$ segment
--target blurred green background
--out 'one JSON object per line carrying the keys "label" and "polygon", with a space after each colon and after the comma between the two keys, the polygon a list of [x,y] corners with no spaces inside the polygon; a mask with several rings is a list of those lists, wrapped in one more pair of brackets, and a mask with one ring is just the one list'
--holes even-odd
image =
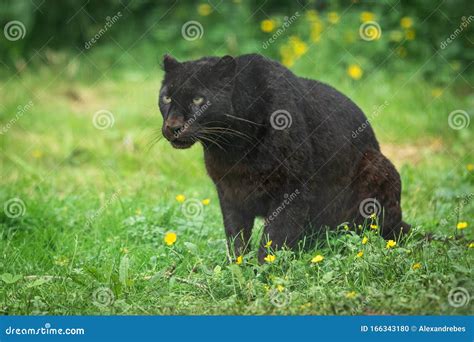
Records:
{"label": "blurred green background", "polygon": [[[472,262],[474,255],[474,153],[473,30],[472,1],[281,1],[144,1],[2,0],[0,8],[0,205],[0,314],[131,314],[222,313],[363,314],[471,314],[473,306],[452,307],[446,299],[451,289],[460,286],[472,290]],[[312,251],[296,254],[278,251],[275,265],[256,266],[254,254],[247,255],[241,268],[227,263],[221,215],[214,186],[206,174],[200,145],[184,151],[174,150],[160,135],[161,118],[156,101],[163,73],[160,64],[164,52],[184,60],[210,55],[260,53],[281,62],[298,75],[327,82],[350,97],[366,113],[384,152],[399,169],[403,183],[402,204],[405,220],[413,225],[413,235],[390,251],[376,232],[367,232],[370,242],[362,246],[360,236],[349,231],[331,234]],[[182,215],[181,196],[203,203],[200,219],[191,221]],[[282,285],[292,295],[289,307],[275,307],[269,300],[270,289],[280,291]],[[93,300],[98,289],[112,294],[105,306]],[[166,232],[176,232],[178,241],[171,247],[162,242]],[[316,268],[310,261],[316,253],[326,257]],[[7,206],[12,203],[20,205],[12,215]],[[255,247],[262,224],[256,223]],[[104,122],[96,120],[97,114],[105,114]],[[364,258],[354,258],[362,248]]]}
{"label": "blurred green background", "polygon": [[[472,46],[474,30],[470,24],[474,20],[468,9],[473,6],[469,0],[419,1],[337,1],[311,0],[285,1],[281,0],[255,1],[236,0],[230,1],[178,1],[112,0],[98,1],[4,0],[0,6],[0,22],[3,28],[13,18],[23,23],[26,31],[24,38],[15,41],[1,40],[0,53],[4,67],[2,71],[20,71],[24,68],[47,64],[52,65],[65,63],[74,56],[84,53],[100,71],[112,65],[115,70],[131,69],[150,70],[157,65],[160,56],[167,52],[183,59],[197,58],[206,55],[238,54],[258,52],[279,60],[297,69],[299,60],[308,61],[320,73],[337,73],[337,64],[358,62],[365,72],[381,66],[397,72],[421,61],[428,61],[422,73],[435,84],[442,86],[455,74],[465,70],[474,57]],[[359,34],[360,23],[374,21],[381,27],[381,38],[369,42],[362,40]],[[191,41],[182,38],[182,25],[191,20],[197,21],[202,25],[201,38]],[[265,44],[278,30],[283,28],[286,21],[291,23],[274,43]],[[93,68],[81,71],[92,77],[97,73]],[[101,37],[87,48],[87,44],[97,33]],[[445,42],[453,33],[455,37],[451,43]]]}

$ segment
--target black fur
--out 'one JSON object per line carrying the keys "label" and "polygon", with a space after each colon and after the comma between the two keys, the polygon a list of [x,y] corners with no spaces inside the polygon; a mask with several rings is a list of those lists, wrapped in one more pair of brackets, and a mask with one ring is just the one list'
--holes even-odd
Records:
{"label": "black fur", "polygon": [[[375,198],[384,210],[379,213],[383,237],[389,238],[408,230],[409,226],[402,221],[400,202],[401,183],[399,175],[394,166],[381,152],[373,131],[363,113],[350,99],[326,84],[297,76],[279,63],[255,54],[236,57],[209,57],[181,63],[169,56],[164,57],[165,77],[161,88],[159,105],[164,118],[163,135],[177,148],[186,148],[199,140],[203,145],[207,171],[216,185],[228,240],[233,243],[235,253],[239,255],[244,252],[256,217],[265,217],[264,237],[258,254],[261,262],[267,252],[263,245],[267,239],[272,240],[272,247],[294,246],[300,238],[323,227],[334,227],[344,222],[359,224],[365,220],[359,209],[360,203],[367,198]],[[285,117],[291,121],[291,125],[285,124]]]}

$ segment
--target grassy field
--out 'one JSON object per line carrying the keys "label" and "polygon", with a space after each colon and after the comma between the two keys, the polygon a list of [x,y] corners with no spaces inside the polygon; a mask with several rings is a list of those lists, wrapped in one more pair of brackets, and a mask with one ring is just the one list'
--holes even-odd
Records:
{"label": "grassy field", "polygon": [[[455,110],[468,110],[473,104],[472,90],[462,77],[457,77],[445,88],[436,88],[421,78],[419,66],[403,73],[373,72],[358,82],[315,70],[303,62],[294,66],[295,73],[328,82],[347,94],[367,113],[385,153],[394,161],[402,176],[403,188],[402,202],[405,218],[414,228],[411,234],[391,248],[369,227],[357,232],[347,231],[343,226],[326,234],[313,248],[299,251],[277,251],[275,262],[258,266],[254,252],[245,256],[240,266],[227,260],[222,220],[215,190],[205,172],[201,146],[183,151],[173,150],[164,139],[152,144],[161,125],[161,117],[155,104],[162,72],[120,74],[93,80],[67,76],[69,72],[51,67],[3,80],[0,84],[1,133],[0,222],[0,314],[395,314],[473,314],[473,304],[458,291],[474,294],[473,273],[474,206],[472,200],[474,189],[473,123],[459,130],[451,129],[447,116]],[[93,120],[94,114],[103,109],[113,114],[113,125]],[[169,246],[163,241],[167,232],[176,232],[176,242]],[[257,222],[253,241],[255,246],[261,231]],[[192,203],[197,211],[190,214],[185,209]],[[458,222],[467,222],[467,229],[457,229]],[[310,262],[317,254],[324,257],[320,262]],[[180,204],[175,197],[181,194],[187,199]]]}

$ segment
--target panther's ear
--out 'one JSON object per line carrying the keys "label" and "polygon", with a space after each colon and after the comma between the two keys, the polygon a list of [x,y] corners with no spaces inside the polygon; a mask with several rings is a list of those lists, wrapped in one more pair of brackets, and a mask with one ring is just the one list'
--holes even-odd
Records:
{"label": "panther's ear", "polygon": [[234,58],[231,56],[227,55],[223,57],[213,66],[213,71],[217,73],[222,77],[233,77],[235,74],[236,66],[236,62]]}
{"label": "panther's ear", "polygon": [[170,55],[169,54],[165,54],[163,57],[163,68],[165,72],[169,72],[178,67],[182,63],[180,63],[174,58]]}

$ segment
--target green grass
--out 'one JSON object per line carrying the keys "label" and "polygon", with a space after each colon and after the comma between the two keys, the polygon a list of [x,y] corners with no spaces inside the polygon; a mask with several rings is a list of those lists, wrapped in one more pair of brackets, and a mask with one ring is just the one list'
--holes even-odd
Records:
{"label": "green grass", "polygon": [[[472,198],[458,214],[459,197],[474,193],[474,173],[467,170],[466,165],[473,162],[473,125],[458,131],[448,127],[447,114],[456,109],[467,110],[473,98],[463,95],[468,85],[461,77],[449,84],[440,97],[432,97],[433,87],[411,69],[404,73],[368,72],[360,82],[351,81],[341,72],[332,74],[316,73],[307,62],[303,61],[295,66],[296,73],[328,81],[355,100],[370,117],[379,140],[401,172],[403,184],[402,204],[406,221],[414,225],[413,233],[390,250],[375,231],[351,232],[340,228],[323,235],[314,248],[298,251],[277,251],[275,263],[258,266],[254,251],[245,257],[243,265],[228,264],[221,216],[215,190],[205,171],[201,146],[183,151],[174,150],[163,140],[148,148],[161,119],[155,103],[161,74],[129,74],[92,80],[62,74],[53,67],[23,74],[0,83],[1,126],[14,120],[18,105],[33,104],[0,138],[1,150],[0,205],[16,197],[25,203],[25,214],[15,219],[0,211],[0,314],[13,314],[473,314],[473,302],[460,307],[450,306],[447,293],[460,286],[474,295],[472,264],[474,260],[474,248],[467,248],[474,237],[474,207]],[[185,217],[175,197],[182,193],[189,199],[211,199],[200,215],[191,219]],[[93,114],[102,108],[112,112],[116,120],[112,128],[97,130],[92,123]],[[167,231],[177,232],[177,241],[172,247],[164,245],[163,238]],[[457,221],[468,221],[469,227],[462,231],[456,230]],[[369,114],[386,100],[387,104],[378,116]],[[261,231],[258,222],[253,239],[254,250]],[[309,262],[318,253],[325,259],[316,265]],[[362,245],[361,236],[369,237],[368,244]],[[414,263],[421,263],[421,269],[412,270]],[[363,258],[354,257],[362,249]]]}

